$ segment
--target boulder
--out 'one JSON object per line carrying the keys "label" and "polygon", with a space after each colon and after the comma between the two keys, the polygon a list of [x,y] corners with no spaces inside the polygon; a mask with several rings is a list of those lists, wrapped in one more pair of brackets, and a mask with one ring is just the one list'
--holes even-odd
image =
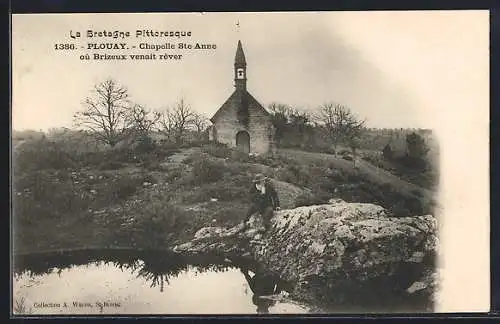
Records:
{"label": "boulder", "polygon": [[363,311],[381,309],[388,312],[389,306],[408,311],[431,311],[434,284],[430,284],[433,272],[438,243],[436,219],[431,215],[397,218],[388,217],[383,207],[366,203],[349,203],[339,200],[331,200],[328,204],[300,207],[276,212],[272,220],[272,228],[263,234],[260,216],[252,216],[247,230],[241,225],[231,228],[204,228],[196,233],[195,239],[176,248],[177,252],[204,253],[222,253],[235,257],[245,256],[271,273],[278,275],[294,286],[290,296],[301,301],[342,306],[359,306]]}

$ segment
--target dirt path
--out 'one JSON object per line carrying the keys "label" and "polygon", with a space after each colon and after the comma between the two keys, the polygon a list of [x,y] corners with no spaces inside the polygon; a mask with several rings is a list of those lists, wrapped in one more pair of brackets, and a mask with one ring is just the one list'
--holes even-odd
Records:
{"label": "dirt path", "polygon": [[180,152],[175,153],[167,158],[163,163],[172,164],[178,164],[183,163],[183,161],[191,155],[197,153],[201,152],[201,149],[198,147],[192,147],[190,148],[181,150]]}

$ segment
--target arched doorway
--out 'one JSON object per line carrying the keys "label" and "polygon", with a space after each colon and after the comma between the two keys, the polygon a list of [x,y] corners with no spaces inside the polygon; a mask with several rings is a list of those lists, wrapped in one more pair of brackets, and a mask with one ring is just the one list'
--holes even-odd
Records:
{"label": "arched doorway", "polygon": [[239,150],[245,153],[250,153],[250,135],[245,131],[241,131],[236,134],[236,145]]}

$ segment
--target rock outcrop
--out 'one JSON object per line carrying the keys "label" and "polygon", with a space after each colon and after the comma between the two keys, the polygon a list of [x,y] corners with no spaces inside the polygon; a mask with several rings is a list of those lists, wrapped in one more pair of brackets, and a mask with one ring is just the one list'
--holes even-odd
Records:
{"label": "rock outcrop", "polygon": [[238,262],[248,261],[257,264],[268,272],[278,275],[292,285],[291,296],[299,300],[324,305],[332,311],[333,304],[343,311],[432,311],[432,291],[435,285],[428,282],[434,272],[436,251],[438,243],[436,219],[431,215],[400,218],[387,217],[384,209],[376,205],[364,203],[347,203],[336,199],[328,204],[303,207],[276,212],[272,222],[272,228],[264,233],[259,217],[252,217],[248,230],[238,226],[228,229],[216,227],[204,228],[198,231],[192,241],[175,247],[175,251],[189,254],[212,253],[223,254]]}

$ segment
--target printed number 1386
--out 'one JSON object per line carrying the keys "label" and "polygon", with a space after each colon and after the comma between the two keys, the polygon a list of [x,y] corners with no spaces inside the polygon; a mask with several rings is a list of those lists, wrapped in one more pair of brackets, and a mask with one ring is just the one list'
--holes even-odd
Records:
{"label": "printed number 1386", "polygon": [[65,44],[55,44],[55,50],[72,50],[76,49],[76,48],[75,44],[67,43],[63,43]]}

